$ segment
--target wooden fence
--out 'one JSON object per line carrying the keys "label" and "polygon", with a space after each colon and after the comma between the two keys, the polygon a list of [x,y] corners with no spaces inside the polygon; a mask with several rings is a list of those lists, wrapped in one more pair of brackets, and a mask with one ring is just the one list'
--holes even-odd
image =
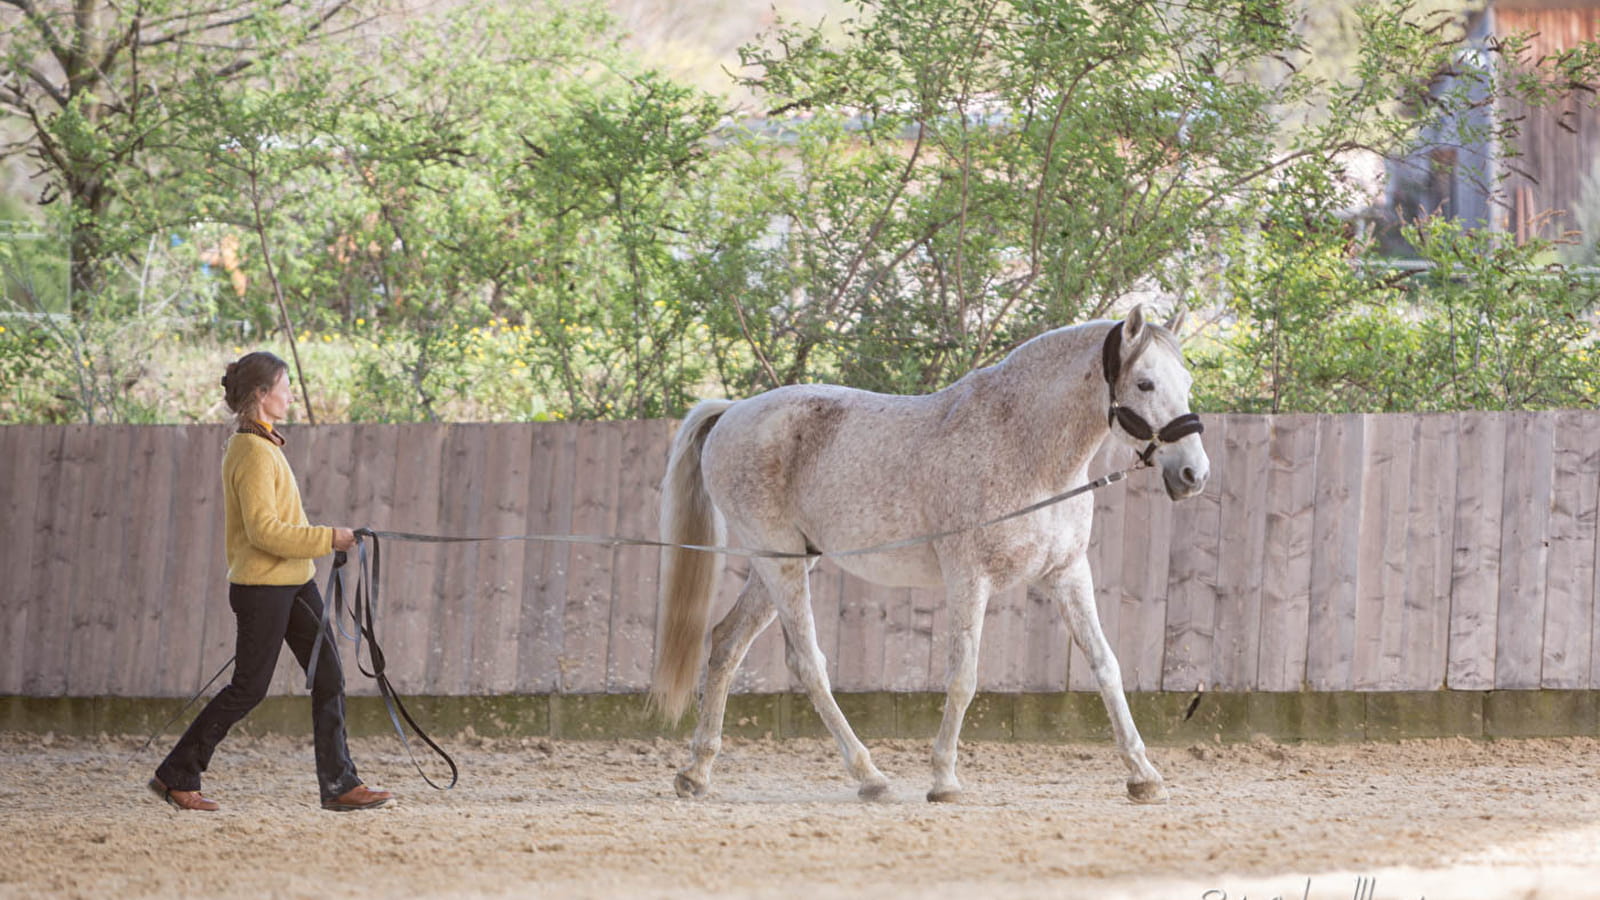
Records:
{"label": "wooden fence", "polygon": [[[1600,688],[1600,616],[1596,616],[1600,474],[1600,412],[1524,414],[1289,416],[1209,416],[1204,439],[1214,467],[1205,493],[1181,504],[1169,503],[1150,472],[1098,492],[1091,556],[1101,619],[1132,690],[1345,691]],[[218,464],[225,431],[218,427],[0,427],[0,572],[0,696],[186,696],[229,657],[234,628],[225,593]],[[658,553],[634,548],[508,542],[465,545],[385,544],[381,631],[398,688],[418,694],[635,693],[647,688],[654,638]],[[653,536],[672,421],[575,424],[297,427],[287,445],[314,521],[443,534],[600,533]],[[941,691],[946,652],[943,605],[937,592],[878,588],[823,565],[813,577],[814,611],[835,688],[846,691]],[[987,612],[980,668],[981,689],[1017,692],[1092,689],[1091,675],[1053,608],[1019,588],[996,597]],[[738,692],[788,691],[791,685],[776,627],[760,638],[736,681]],[[731,603],[747,564],[734,559],[722,584],[721,609]],[[273,692],[296,692],[300,680],[285,654]],[[371,693],[367,679],[350,677],[352,693]]]}

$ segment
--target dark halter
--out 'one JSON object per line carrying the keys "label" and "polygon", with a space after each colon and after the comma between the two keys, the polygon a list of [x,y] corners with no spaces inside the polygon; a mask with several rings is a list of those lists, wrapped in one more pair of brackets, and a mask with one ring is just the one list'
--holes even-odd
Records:
{"label": "dark halter", "polygon": [[1137,440],[1148,441],[1147,447],[1137,455],[1145,465],[1153,465],[1153,455],[1159,445],[1174,443],[1190,435],[1203,433],[1204,427],[1197,414],[1190,412],[1178,416],[1166,424],[1157,433],[1141,415],[1117,403],[1117,386],[1123,361],[1121,357],[1123,322],[1118,322],[1108,333],[1102,348],[1102,365],[1109,392],[1108,427],[1115,423],[1120,424],[1124,431]]}

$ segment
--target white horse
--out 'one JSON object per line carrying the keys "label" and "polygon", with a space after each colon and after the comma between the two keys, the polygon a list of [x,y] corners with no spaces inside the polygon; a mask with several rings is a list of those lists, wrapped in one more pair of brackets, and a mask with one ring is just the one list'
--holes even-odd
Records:
{"label": "white horse", "polygon": [[[720,545],[729,529],[745,547],[795,554],[790,558],[755,557],[738,601],[713,630],[691,745],[692,759],[674,781],[680,797],[704,796],[720,744],[726,700],[734,672],[756,636],[777,617],[784,633],[787,660],[836,742],[864,800],[882,796],[888,784],[832,697],[809,598],[807,553],[845,551],[984,522],[1084,483],[1089,462],[1108,435],[1116,434],[1159,466],[1170,498],[1188,498],[1202,491],[1210,469],[1187,398],[1192,381],[1179,350],[1176,321],[1157,326],[1136,306],[1122,323],[1100,321],[1049,331],[1021,345],[998,364],[971,372],[947,389],[923,396],[890,396],[830,385],[788,386],[736,402],[708,399],[693,408],[676,434],[663,487],[661,537],[674,544]],[[930,801],[953,801],[962,791],[955,770],[958,733],[977,683],[977,659],[986,603],[994,593],[1026,581],[1053,597],[1093,668],[1121,756],[1129,769],[1128,794],[1135,803],[1163,802],[1168,795],[1129,714],[1118,665],[1098,622],[1087,554],[1093,508],[1092,496],[1082,494],[1026,515],[908,547],[837,560],[846,571],[881,585],[946,588],[950,628],[947,697],[933,750]],[[667,550],[661,595],[662,624],[652,693],[656,706],[671,720],[681,717],[701,671],[709,606],[722,560],[710,552]],[[1168,423],[1157,435],[1147,422]]]}

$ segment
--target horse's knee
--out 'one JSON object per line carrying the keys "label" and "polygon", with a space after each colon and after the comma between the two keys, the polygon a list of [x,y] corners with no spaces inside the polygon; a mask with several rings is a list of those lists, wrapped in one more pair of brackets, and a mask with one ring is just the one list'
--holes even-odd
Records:
{"label": "horse's knee", "polygon": [[958,708],[963,709],[971,702],[976,693],[976,680],[975,673],[961,672],[952,677],[947,684],[947,700],[955,704]]}

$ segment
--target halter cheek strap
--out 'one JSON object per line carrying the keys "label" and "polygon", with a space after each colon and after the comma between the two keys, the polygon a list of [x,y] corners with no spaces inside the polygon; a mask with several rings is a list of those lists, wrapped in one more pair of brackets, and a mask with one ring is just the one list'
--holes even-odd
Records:
{"label": "halter cheek strap", "polygon": [[1136,439],[1148,442],[1144,450],[1137,456],[1147,466],[1153,464],[1153,455],[1159,445],[1173,443],[1189,435],[1203,433],[1204,427],[1197,414],[1190,412],[1177,416],[1156,432],[1140,414],[1119,404],[1116,398],[1118,381],[1123,362],[1121,354],[1123,323],[1119,321],[1107,335],[1102,350],[1102,365],[1109,392],[1108,425],[1120,424],[1124,431]]}

